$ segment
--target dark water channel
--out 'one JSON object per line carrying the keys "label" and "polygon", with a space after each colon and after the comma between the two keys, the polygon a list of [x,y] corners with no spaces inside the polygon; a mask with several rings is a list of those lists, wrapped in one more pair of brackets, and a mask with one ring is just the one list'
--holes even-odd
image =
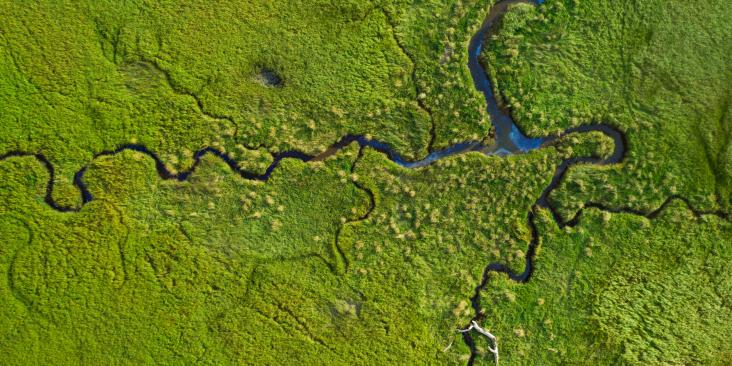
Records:
{"label": "dark water channel", "polygon": [[[495,130],[495,137],[490,146],[477,141],[467,141],[455,144],[438,151],[432,151],[423,159],[411,161],[402,157],[388,144],[358,135],[346,135],[324,152],[315,156],[296,151],[272,153],[273,161],[262,175],[241,169],[237,162],[221,151],[209,146],[194,153],[194,162],[189,170],[176,173],[169,170],[157,154],[141,144],[125,144],[114,150],[97,153],[94,158],[118,154],[128,150],[145,154],[154,160],[158,174],[164,179],[186,180],[206,154],[216,155],[244,179],[266,181],[283,159],[297,159],[303,161],[320,160],[355,142],[361,146],[375,149],[388,156],[390,160],[405,168],[423,167],[448,156],[474,151],[486,154],[503,156],[527,152],[551,143],[560,136],[548,136],[536,138],[528,137],[518,128],[507,109],[500,106],[494,92],[493,86],[479,60],[481,50],[488,37],[509,7],[517,3],[540,4],[544,1],[512,0],[502,0],[492,6],[481,28],[471,39],[468,47],[469,59],[468,65],[475,86],[485,97],[487,111]],[[550,209],[558,226],[572,225],[572,221],[564,222],[549,204],[548,196],[560,183],[569,167],[576,164],[613,164],[623,160],[627,144],[624,136],[619,130],[607,125],[595,124],[567,129],[563,134],[597,131],[603,133],[613,139],[615,148],[611,156],[605,158],[583,157],[567,159],[561,163],[555,172],[551,182],[544,190],[528,214],[528,223],[532,232],[532,238],[527,251],[525,270],[515,274],[505,263],[490,263],[485,267],[481,284],[476,288],[472,301],[476,321],[483,320],[480,303],[480,292],[486,286],[490,272],[500,272],[519,282],[528,282],[533,270],[533,260],[538,240],[538,236],[534,221],[534,210],[538,207]],[[24,156],[33,156],[43,164],[50,173],[45,200],[53,208],[60,211],[78,211],[80,208],[60,206],[53,199],[54,168],[48,159],[40,153],[11,152],[0,156],[0,160],[11,157]],[[85,166],[75,174],[74,183],[80,190],[83,203],[87,203],[94,198],[84,182]],[[477,355],[475,343],[470,333],[463,333],[463,339],[472,352],[469,364],[473,363]],[[282,83],[269,76],[266,81],[278,86]]]}

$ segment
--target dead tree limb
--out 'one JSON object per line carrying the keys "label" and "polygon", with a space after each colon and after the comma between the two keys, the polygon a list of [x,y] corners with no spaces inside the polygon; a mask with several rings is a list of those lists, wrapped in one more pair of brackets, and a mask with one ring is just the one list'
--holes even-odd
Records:
{"label": "dead tree limb", "polygon": [[474,330],[490,339],[491,343],[488,347],[489,351],[493,354],[497,366],[499,361],[498,345],[497,338],[492,334],[483,328],[474,320],[472,320],[470,326],[466,329],[459,329],[458,332],[463,333],[469,332]]}

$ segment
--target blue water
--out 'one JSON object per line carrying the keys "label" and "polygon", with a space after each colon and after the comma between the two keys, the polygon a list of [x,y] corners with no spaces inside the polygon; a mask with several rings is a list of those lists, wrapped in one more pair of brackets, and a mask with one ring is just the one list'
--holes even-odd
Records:
{"label": "blue water", "polygon": [[[495,137],[496,143],[495,152],[503,156],[507,152],[512,153],[525,152],[536,149],[549,140],[548,138],[534,138],[528,137],[520,130],[511,117],[508,112],[500,107],[494,93],[494,89],[488,76],[479,61],[480,54],[488,31],[494,24],[492,19],[488,19],[470,41],[469,50],[469,59],[468,66],[472,76],[476,88],[483,93],[486,102],[487,110],[495,130]],[[543,1],[536,1],[540,4]]]}
{"label": "blue water", "polygon": [[523,152],[538,149],[543,143],[547,141],[547,138],[531,138],[524,135],[514,123],[511,127],[511,130],[509,134],[509,139]]}
{"label": "blue water", "polygon": [[[495,129],[495,142],[489,146],[476,141],[468,141],[455,144],[442,150],[430,152],[425,158],[415,161],[409,161],[401,156],[388,144],[359,135],[346,135],[324,152],[315,156],[292,150],[272,154],[273,160],[264,173],[255,172],[240,168],[238,163],[226,153],[214,147],[205,147],[195,152],[193,156],[194,163],[188,170],[177,172],[169,170],[158,155],[142,144],[124,144],[114,150],[104,151],[94,155],[94,159],[104,156],[116,155],[125,151],[133,151],[145,154],[154,160],[157,173],[164,179],[187,180],[205,156],[210,154],[219,158],[243,178],[252,180],[267,181],[283,159],[297,159],[305,162],[323,159],[356,141],[362,147],[369,147],[381,152],[398,165],[408,168],[416,168],[426,166],[445,157],[470,151],[478,151],[487,155],[505,156],[540,148],[545,143],[554,140],[557,136],[550,136],[542,138],[530,138],[524,135],[506,112],[499,107],[489,80],[478,59],[486,33],[491,25],[491,18],[471,40],[469,48],[469,67],[476,88],[484,94],[488,113]],[[579,126],[565,130],[564,134],[581,132],[598,131],[612,138],[615,144],[615,152],[599,164],[619,163],[624,157],[626,142],[623,134],[611,126],[596,124]],[[33,156],[49,171],[49,178],[46,189],[45,202],[58,211],[65,212],[77,211],[81,208],[63,206],[54,201],[53,196],[55,177],[54,167],[44,155],[15,151],[0,155],[0,161],[12,157]],[[544,191],[536,204],[548,206],[546,199],[550,191],[559,184],[559,180],[569,165],[579,162],[597,162],[595,157],[565,160],[555,174],[551,184]],[[81,191],[82,204],[86,204],[94,199],[85,182],[84,177],[88,166],[84,166],[74,176],[73,182]],[[528,262],[532,256],[527,256]],[[544,3],[538,0],[538,4]]]}
{"label": "blue water", "polygon": [[[546,142],[550,141],[555,137],[532,138],[527,136],[520,130],[506,110],[500,108],[494,94],[492,85],[485,71],[479,61],[480,54],[486,34],[492,25],[490,20],[483,24],[480,31],[472,38],[468,49],[469,57],[468,66],[474,81],[475,87],[484,94],[487,111],[495,130],[495,144],[487,146],[477,141],[466,141],[452,145],[442,150],[430,152],[428,156],[420,160],[412,161],[403,158],[389,145],[381,141],[369,140],[362,136],[355,135],[347,136],[334,146],[342,147],[351,142],[357,142],[363,147],[369,147],[386,154],[394,163],[407,168],[416,168],[428,165],[444,157],[469,151],[480,151],[486,154],[504,156],[528,151],[540,148]],[[538,5],[544,1],[537,1]]]}

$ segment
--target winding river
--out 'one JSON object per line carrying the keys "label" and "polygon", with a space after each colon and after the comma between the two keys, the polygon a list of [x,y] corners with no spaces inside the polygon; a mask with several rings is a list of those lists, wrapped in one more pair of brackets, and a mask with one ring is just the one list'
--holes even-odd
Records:
{"label": "winding river", "polygon": [[[266,181],[283,159],[297,159],[305,162],[324,159],[352,143],[356,142],[363,148],[372,148],[386,155],[391,161],[405,168],[417,168],[426,166],[436,161],[450,156],[474,151],[489,155],[505,156],[534,150],[550,144],[563,134],[597,131],[603,133],[613,139],[616,147],[611,157],[603,160],[591,158],[578,158],[565,161],[556,172],[551,184],[547,187],[538,202],[544,207],[548,207],[546,196],[556,187],[567,168],[576,163],[608,164],[619,162],[624,156],[626,143],[623,133],[607,125],[586,125],[568,129],[559,136],[555,135],[536,138],[527,137],[516,125],[508,110],[499,105],[492,84],[479,60],[481,49],[490,32],[510,6],[520,3],[541,4],[543,0],[534,1],[524,0],[501,0],[492,6],[479,31],[471,38],[468,49],[469,57],[468,66],[476,88],[484,95],[488,113],[495,129],[495,140],[490,146],[477,141],[467,141],[454,144],[442,150],[431,151],[427,156],[419,160],[409,160],[404,158],[386,143],[377,140],[369,139],[362,135],[346,135],[323,152],[317,155],[310,155],[297,151],[287,151],[272,154],[273,160],[262,175],[239,168],[238,163],[220,150],[212,147],[206,147],[194,153],[192,166],[186,171],[174,173],[168,169],[163,161],[155,152],[140,144],[124,144],[113,150],[100,152],[94,155],[93,160],[99,157],[114,155],[128,150],[143,153],[154,160],[159,175],[164,179],[186,180],[195,169],[205,155],[210,154],[219,157],[234,171],[245,179]],[[0,160],[11,157],[32,156],[41,162],[50,174],[45,200],[54,209],[65,212],[78,211],[80,208],[60,206],[53,200],[52,193],[55,176],[53,166],[43,154],[13,151],[0,156]],[[83,203],[90,202],[94,198],[83,180],[88,165],[76,172],[73,183],[80,189]]]}
{"label": "winding river", "polygon": [[[94,158],[118,154],[128,150],[145,154],[154,160],[157,172],[164,179],[187,180],[205,155],[210,154],[217,156],[244,179],[266,181],[283,159],[297,159],[303,161],[320,160],[355,142],[363,148],[367,147],[380,151],[392,161],[405,168],[416,168],[423,167],[448,156],[474,151],[486,154],[503,156],[530,151],[552,143],[560,136],[550,136],[535,138],[525,136],[515,123],[508,110],[499,105],[492,84],[479,60],[481,50],[490,33],[511,5],[519,3],[539,4],[544,1],[531,2],[526,0],[501,0],[491,8],[481,28],[471,39],[468,47],[469,57],[468,65],[476,88],[484,94],[488,113],[495,129],[495,140],[490,146],[474,141],[458,143],[438,151],[433,151],[421,160],[411,161],[403,158],[388,144],[358,135],[346,135],[324,152],[315,156],[296,151],[274,153],[272,162],[262,175],[239,168],[238,163],[220,150],[210,147],[199,150],[193,156],[194,162],[189,170],[177,173],[171,172],[156,153],[139,144],[125,144],[114,150],[99,152]],[[534,220],[534,212],[538,207],[549,209],[559,226],[576,225],[576,218],[565,223],[548,202],[548,196],[560,183],[569,167],[576,164],[612,164],[620,162],[624,158],[627,144],[624,135],[619,131],[607,125],[596,124],[567,129],[563,134],[598,131],[613,139],[615,146],[613,153],[604,159],[589,157],[571,158],[563,161],[556,170],[550,184],[545,188],[528,214],[528,221],[532,234],[527,253],[525,269],[520,273],[514,273],[504,263],[491,263],[485,267],[481,283],[475,290],[472,300],[476,321],[484,320],[480,310],[480,292],[485,287],[491,272],[503,272],[515,281],[524,282],[530,278],[533,268],[533,261],[538,241],[538,235]],[[53,199],[54,168],[47,158],[41,154],[18,152],[11,152],[0,156],[0,160],[12,157],[25,156],[35,157],[49,172],[50,177],[46,188],[45,202],[55,209],[63,212],[78,211],[80,208],[60,206]],[[83,204],[95,199],[84,182],[86,165],[75,174],[74,183],[80,190]],[[472,350],[469,364],[473,363],[477,354],[474,340],[469,332],[463,333],[464,341]]]}
{"label": "winding river", "polygon": [[[576,226],[583,211],[579,210],[573,218],[565,221],[549,203],[548,197],[552,191],[558,187],[570,167],[577,164],[592,164],[599,165],[620,163],[625,157],[627,142],[622,132],[608,125],[593,124],[570,128],[559,135],[534,138],[524,135],[512,118],[509,110],[500,105],[494,93],[494,88],[483,66],[479,61],[481,50],[489,36],[510,6],[520,3],[540,5],[544,0],[500,0],[491,7],[480,29],[470,40],[468,49],[469,57],[468,65],[475,87],[484,95],[489,116],[495,130],[495,138],[490,146],[476,141],[465,141],[437,151],[432,151],[422,159],[413,161],[403,158],[388,144],[359,135],[346,135],[321,154],[311,155],[296,151],[288,151],[272,154],[273,161],[262,174],[241,169],[236,161],[220,150],[209,146],[194,153],[192,166],[186,171],[175,173],[169,170],[157,154],[141,144],[124,144],[113,150],[97,153],[94,158],[113,155],[129,150],[142,153],[153,159],[159,176],[164,179],[187,180],[205,155],[211,154],[218,157],[243,178],[265,182],[283,159],[297,159],[304,162],[321,160],[356,142],[362,148],[372,148],[386,155],[391,161],[405,168],[417,168],[426,166],[445,157],[468,152],[478,152],[488,155],[504,156],[522,153],[549,145],[562,135],[595,131],[603,133],[614,141],[614,152],[605,158],[587,157],[577,157],[566,159],[559,164],[550,182],[544,189],[527,214],[527,222],[531,232],[531,238],[526,255],[524,270],[519,273],[513,272],[507,264],[499,262],[490,263],[484,268],[482,280],[475,289],[471,300],[475,315],[472,320],[480,322],[486,317],[481,311],[480,294],[487,284],[491,273],[504,273],[511,279],[518,282],[528,282],[534,268],[534,258],[539,239],[535,221],[535,213],[539,208],[548,209],[559,227]],[[54,201],[53,194],[55,175],[54,167],[43,154],[18,151],[12,151],[0,156],[0,160],[15,157],[33,157],[41,163],[49,173],[44,200],[53,209],[64,212],[79,212],[80,208],[63,206]],[[584,208],[592,207],[611,212],[622,212],[654,218],[673,200],[681,200],[697,216],[712,214],[727,219],[727,214],[721,211],[703,212],[695,210],[687,199],[679,196],[671,196],[658,209],[648,212],[623,208],[611,208],[599,203],[586,202]],[[77,171],[74,177],[74,184],[79,188],[83,205],[95,199],[83,181],[88,165]],[[477,357],[477,348],[471,332],[463,332],[463,340],[472,352],[467,365],[472,365]],[[371,196],[372,208],[375,204],[372,192],[365,187],[358,185]],[[370,212],[358,219],[365,220]],[[202,111],[201,102],[196,99]]]}

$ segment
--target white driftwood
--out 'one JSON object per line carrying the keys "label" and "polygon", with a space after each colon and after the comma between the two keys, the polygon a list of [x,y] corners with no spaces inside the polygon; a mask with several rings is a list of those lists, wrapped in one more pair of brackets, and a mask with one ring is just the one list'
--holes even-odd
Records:
{"label": "white driftwood", "polygon": [[494,355],[496,365],[498,365],[499,357],[497,339],[495,336],[483,328],[474,320],[473,320],[468,328],[461,330],[459,328],[458,332],[463,333],[469,332],[475,329],[479,333],[489,338],[491,343],[488,348],[490,352]]}

